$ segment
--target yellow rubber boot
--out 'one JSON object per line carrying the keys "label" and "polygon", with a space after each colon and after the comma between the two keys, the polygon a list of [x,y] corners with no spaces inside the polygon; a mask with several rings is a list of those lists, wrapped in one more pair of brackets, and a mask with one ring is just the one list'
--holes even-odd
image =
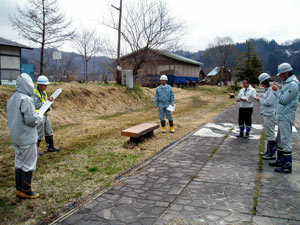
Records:
{"label": "yellow rubber boot", "polygon": [[164,126],[160,129],[162,129],[162,133],[165,133],[166,131],[166,126]]}
{"label": "yellow rubber boot", "polygon": [[19,195],[17,195],[18,197],[26,199],[35,199],[39,197],[40,197],[40,195],[36,193],[32,192],[31,185],[33,171],[30,171],[26,172],[22,171],[21,187],[20,187],[19,191]]}
{"label": "yellow rubber boot", "polygon": [[23,198],[31,199],[35,199],[39,197],[40,197],[40,195],[36,193],[35,193],[30,190],[31,191],[26,192],[28,191],[24,192],[26,191],[19,191],[19,193],[18,197]]}
{"label": "yellow rubber boot", "polygon": [[170,132],[173,133],[175,133],[175,129],[174,126],[171,126],[170,128]]}

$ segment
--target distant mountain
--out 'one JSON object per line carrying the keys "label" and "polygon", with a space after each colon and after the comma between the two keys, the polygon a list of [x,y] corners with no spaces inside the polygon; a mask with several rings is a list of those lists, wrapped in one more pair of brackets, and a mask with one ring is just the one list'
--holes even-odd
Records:
{"label": "distant mountain", "polygon": [[[291,64],[293,68],[296,75],[300,75],[300,39],[295,39],[297,40],[287,42],[283,44],[279,44],[274,40],[270,41],[262,38],[258,39],[250,39],[260,60],[263,62],[264,71],[272,75],[277,74],[277,70],[278,64],[283,62],[287,62]],[[207,74],[208,70],[215,66],[212,61],[210,62],[204,57],[205,51],[192,52],[182,51],[177,51],[176,53],[185,57],[193,59],[205,63],[204,69]],[[242,52],[245,52],[246,48],[246,42],[241,43],[236,43],[236,47]]]}
{"label": "distant mountain", "polygon": [[[68,70],[79,75],[80,79],[83,79],[84,65],[81,57],[79,54],[72,52],[61,52],[62,60],[53,60],[52,54],[55,49],[51,48],[47,48],[45,51],[45,55],[46,73],[51,74],[55,72],[57,68],[61,68],[61,70],[68,68]],[[108,64],[112,63],[112,59],[108,57],[104,56],[98,56],[91,59],[88,64],[88,72],[92,74],[101,74],[106,73],[109,81],[114,79],[111,73],[107,70],[103,64]],[[36,48],[32,50],[22,49],[22,55],[21,62],[26,64],[27,63],[35,65],[35,73],[39,73],[39,69],[40,49]]]}

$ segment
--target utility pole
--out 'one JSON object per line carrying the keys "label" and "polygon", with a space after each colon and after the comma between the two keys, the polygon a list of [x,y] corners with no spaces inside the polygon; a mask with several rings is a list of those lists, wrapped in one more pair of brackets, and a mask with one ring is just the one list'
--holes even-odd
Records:
{"label": "utility pole", "polygon": [[121,82],[121,71],[122,69],[120,65],[120,53],[121,37],[121,26],[122,10],[122,0],[120,0],[120,7],[118,8],[112,5],[111,6],[116,9],[119,10],[119,16],[118,33],[118,38],[117,55],[117,69],[116,67],[117,71],[116,71],[117,73],[116,81],[119,85]]}

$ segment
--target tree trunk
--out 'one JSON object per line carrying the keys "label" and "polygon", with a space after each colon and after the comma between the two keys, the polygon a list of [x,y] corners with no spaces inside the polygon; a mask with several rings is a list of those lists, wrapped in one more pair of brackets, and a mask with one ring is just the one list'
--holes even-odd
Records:
{"label": "tree trunk", "polygon": [[85,81],[88,82],[88,60],[85,60]]}
{"label": "tree trunk", "polygon": [[45,5],[44,1],[46,0],[42,0],[43,14],[43,20],[42,37],[41,49],[40,60],[40,74],[41,76],[44,72],[44,55],[45,39],[46,28],[45,15]]}

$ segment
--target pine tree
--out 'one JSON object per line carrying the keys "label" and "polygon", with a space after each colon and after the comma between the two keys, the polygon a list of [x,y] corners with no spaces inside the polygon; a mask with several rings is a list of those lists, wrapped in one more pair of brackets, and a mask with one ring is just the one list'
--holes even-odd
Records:
{"label": "pine tree", "polygon": [[263,66],[256,53],[250,41],[247,41],[247,48],[245,53],[243,53],[243,59],[241,64],[238,68],[237,76],[241,78],[241,79],[248,78],[250,82],[251,83],[255,85],[256,84],[258,84],[258,77],[263,71]]}

